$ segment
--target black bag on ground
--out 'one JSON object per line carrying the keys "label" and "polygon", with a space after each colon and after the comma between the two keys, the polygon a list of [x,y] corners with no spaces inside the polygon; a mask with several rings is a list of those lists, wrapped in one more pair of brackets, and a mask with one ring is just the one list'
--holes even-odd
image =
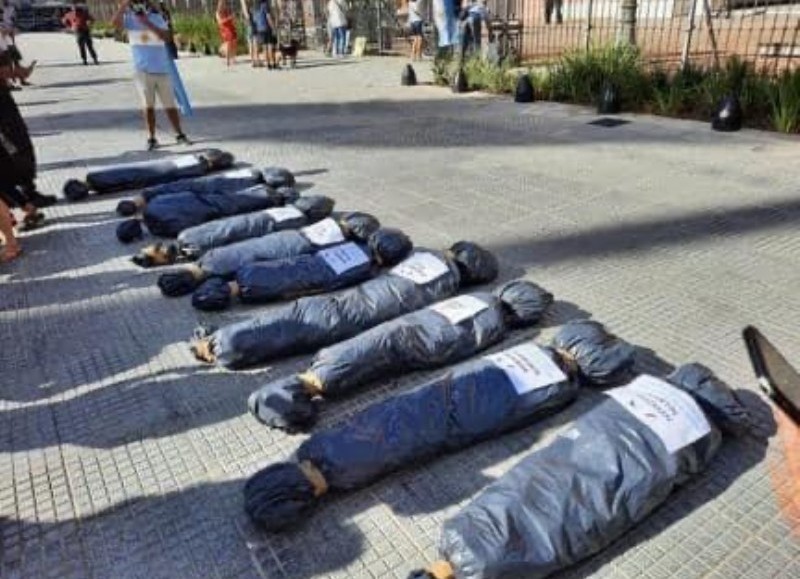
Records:
{"label": "black bag on ground", "polygon": [[192,305],[199,310],[218,311],[227,308],[235,295],[242,303],[251,304],[266,303],[282,299],[293,299],[301,296],[329,292],[352,286],[372,278],[380,272],[382,267],[390,267],[405,258],[413,247],[410,240],[402,231],[391,229],[379,229],[365,242],[346,242],[309,254],[277,260],[248,264],[238,270],[234,280],[229,282],[219,277],[210,278],[196,289],[192,297]]}
{"label": "black bag on ground", "polygon": [[534,88],[528,74],[521,74],[518,78],[515,90],[514,101],[518,103],[532,103],[535,99]]}
{"label": "black bag on ground", "polygon": [[[541,450],[534,452],[444,523],[439,549],[446,561],[435,566],[461,579],[486,579],[520,575],[530,579],[543,578],[602,550],[667,500],[672,491],[705,469],[717,452],[723,433],[742,434],[752,426],[748,412],[733,392],[704,367],[694,364],[680,367],[665,380],[643,375],[628,385],[608,391],[606,399],[576,420],[575,425]],[[415,572],[412,577],[434,577],[427,572]]]}
{"label": "black bag on ground", "polygon": [[[458,365],[441,376],[411,391],[376,403],[350,417],[342,424],[313,434],[300,445],[292,461],[271,465],[252,476],[245,485],[245,510],[253,521],[271,530],[278,530],[298,522],[317,504],[321,496],[329,491],[346,491],[362,488],[398,468],[418,465],[424,460],[469,446],[511,430],[532,424],[570,403],[578,394],[583,376],[594,375],[598,385],[606,385],[627,376],[633,361],[633,348],[606,334],[606,340],[568,351],[562,348],[563,339],[557,335],[549,349],[527,342],[477,360]],[[584,368],[595,364],[611,372],[601,377],[600,372]],[[569,334],[574,326],[566,325],[560,334]],[[614,362],[613,366],[604,358],[608,355]]]}
{"label": "black bag on ground", "polygon": [[174,238],[184,229],[216,219],[280,206],[297,201],[298,195],[294,189],[272,189],[262,184],[258,184],[239,191],[222,194],[208,194],[187,192],[159,196],[148,203],[143,212],[143,220],[151,234],[161,237]]}
{"label": "black bag on ground", "polygon": [[418,309],[455,294],[461,287],[493,280],[497,274],[497,262],[493,255],[477,245],[469,242],[458,242],[446,253],[423,249],[416,250],[405,260],[388,272],[357,286],[332,295],[306,297],[248,320],[226,326],[199,340],[193,347],[197,358],[231,368],[242,368],[277,358],[311,352],[355,335],[382,322]]}
{"label": "black bag on ground", "polygon": [[401,86],[416,86],[417,82],[417,78],[413,67],[411,64],[407,64],[403,69],[401,76]]}
{"label": "black bag on ground", "polygon": [[[417,370],[436,368],[465,359],[503,340],[512,329],[536,324],[552,301],[552,295],[528,280],[515,280],[496,289],[493,293],[479,292],[457,296],[383,323],[354,337],[324,349],[316,354],[309,369],[297,377],[302,386],[298,392],[291,382],[292,398],[298,405],[311,407],[311,398],[336,399],[347,395],[362,385],[381,378],[394,377]],[[287,383],[283,380],[269,383],[249,396],[248,407],[254,416],[267,426],[278,427],[289,424],[292,429],[308,427],[315,418],[313,411],[298,414],[285,402],[286,396],[275,391]],[[301,416],[306,422],[292,424],[290,416]],[[273,400],[278,402],[277,407],[270,404]]]}
{"label": "black bag on ground", "polygon": [[160,196],[169,194],[180,193],[219,194],[235,192],[264,182],[262,171],[252,168],[237,168],[206,175],[202,177],[182,179],[175,181],[145,188],[137,194],[147,203]]}
{"label": "black bag on ground", "polygon": [[733,132],[741,129],[743,121],[743,111],[739,99],[734,95],[728,95],[719,103],[717,108],[712,117],[712,129],[716,131],[725,132]]}
{"label": "black bag on ground", "polygon": [[240,268],[250,263],[288,258],[310,253],[350,240],[358,241],[366,239],[381,226],[376,218],[368,214],[357,212],[348,212],[334,215],[298,230],[285,230],[215,248],[208,251],[194,264],[181,271],[164,274],[159,277],[158,284],[165,296],[174,297],[190,293],[206,279],[213,277],[218,277],[228,280],[232,279]]}
{"label": "black bag on ground", "polygon": [[74,179],[68,180],[64,187],[65,196],[75,198],[78,190],[83,187],[87,195],[90,190],[100,194],[132,189],[138,189],[188,178],[199,177],[214,171],[230,168],[235,158],[229,153],[215,149],[210,149],[197,153],[109,166],[88,172],[84,183]]}
{"label": "black bag on ground", "polygon": [[621,100],[618,88],[613,83],[606,81],[602,86],[598,101],[597,113],[602,115],[617,114],[621,113]]}
{"label": "black bag on ground", "polygon": [[180,261],[196,260],[208,250],[252,238],[260,237],[280,231],[297,229],[318,221],[330,215],[335,201],[325,196],[313,195],[300,198],[290,205],[218,219],[185,229],[178,234],[176,244],[156,244],[146,248],[133,261],[144,267],[166,265]]}

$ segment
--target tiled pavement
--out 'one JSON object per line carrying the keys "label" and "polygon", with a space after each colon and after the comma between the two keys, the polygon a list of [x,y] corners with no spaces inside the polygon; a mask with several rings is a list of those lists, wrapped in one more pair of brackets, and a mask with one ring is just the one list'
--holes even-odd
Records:
{"label": "tiled pavement", "polygon": [[[799,364],[800,202],[800,143],[795,139],[753,132],[719,136],[702,124],[641,117],[613,130],[590,126],[592,111],[543,103],[518,107],[504,99],[455,95],[429,86],[399,88],[400,60],[330,61],[304,56],[296,72],[269,73],[242,66],[228,72],[214,59],[186,59],[181,66],[198,110],[187,128],[205,146],[223,146],[254,165],[284,164],[304,174],[302,181],[336,198],[340,207],[374,211],[385,223],[405,229],[419,245],[443,246],[464,237],[492,246],[502,258],[505,278],[525,275],[550,289],[560,301],[547,321],[551,328],[573,317],[590,316],[653,353],[641,357],[646,369],[697,359],[739,388],[754,389],[739,331],[745,323],[757,323]],[[184,342],[200,317],[184,300],[165,300],[154,286],[155,272],[140,271],[127,260],[133,249],[115,242],[115,196],[53,208],[48,226],[24,236],[25,258],[0,270],[0,576],[12,578],[399,577],[433,557],[440,521],[593,400],[590,394],[572,410],[541,425],[402,472],[363,491],[331,499],[296,531],[273,537],[251,529],[241,511],[242,481],[261,466],[288,456],[301,440],[261,428],[245,411],[246,394],[266,380],[302,365],[302,359],[238,374],[196,366]],[[750,397],[763,426],[762,437],[727,443],[708,473],[676,494],[663,508],[601,555],[563,575],[570,577],[662,578],[800,577],[800,515],[778,505],[791,493],[779,444],[764,403]],[[23,52],[40,60],[35,87],[18,94],[39,150],[42,189],[57,191],[65,178],[84,174],[86,167],[142,156],[143,139],[124,46],[100,41],[103,67],[74,66],[75,50],[68,35],[22,36]],[[331,407],[323,420],[333,423],[364,404],[421,379],[414,376]],[[248,315],[243,309],[222,318]]]}

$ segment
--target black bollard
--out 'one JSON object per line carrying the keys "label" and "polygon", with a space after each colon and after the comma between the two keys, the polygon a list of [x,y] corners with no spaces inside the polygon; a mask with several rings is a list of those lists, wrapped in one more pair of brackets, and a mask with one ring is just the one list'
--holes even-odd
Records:
{"label": "black bollard", "polygon": [[616,87],[610,81],[605,81],[601,90],[600,97],[598,103],[597,112],[602,115],[617,114],[621,112],[621,106],[619,93]]}
{"label": "black bollard", "polygon": [[460,67],[457,71],[452,80],[451,84],[451,88],[454,93],[463,93],[468,91],[468,85],[466,75],[464,69]]}
{"label": "black bollard", "polygon": [[514,100],[517,103],[529,103],[535,100],[534,88],[528,74],[523,74],[519,76],[516,86]]}
{"label": "black bollard", "polygon": [[722,99],[712,117],[711,125],[713,130],[723,132],[733,132],[741,129],[743,120],[743,111],[739,100],[736,95],[731,94]]}
{"label": "black bollard", "polygon": [[404,68],[401,75],[401,86],[417,86],[417,80],[414,68],[411,64],[407,64]]}

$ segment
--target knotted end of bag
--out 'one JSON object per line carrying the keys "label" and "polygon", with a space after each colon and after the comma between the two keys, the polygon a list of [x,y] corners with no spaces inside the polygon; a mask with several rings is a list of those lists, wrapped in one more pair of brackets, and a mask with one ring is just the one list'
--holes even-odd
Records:
{"label": "knotted end of bag", "polygon": [[323,396],[325,388],[320,378],[313,371],[309,370],[298,375],[298,378],[301,382],[305,390],[312,396]]}
{"label": "knotted end of bag", "polygon": [[197,360],[211,364],[216,362],[216,356],[214,352],[213,343],[210,336],[198,339],[191,345],[191,351]]}
{"label": "knotted end of bag", "polygon": [[410,573],[408,579],[455,579],[455,573],[451,564],[446,561],[436,561],[426,570],[415,570]]}
{"label": "knotted end of bag", "polygon": [[556,348],[553,350],[557,357],[557,363],[566,374],[570,377],[575,377],[579,375],[580,371],[580,367],[577,358],[569,351],[562,348]]}

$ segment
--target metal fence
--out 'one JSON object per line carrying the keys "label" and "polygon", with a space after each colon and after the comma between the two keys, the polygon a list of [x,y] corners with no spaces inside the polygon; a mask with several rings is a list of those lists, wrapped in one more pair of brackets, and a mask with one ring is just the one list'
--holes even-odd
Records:
{"label": "metal fence", "polygon": [[[488,0],[490,18],[513,32],[519,31],[519,55],[526,61],[537,62],[553,60],[569,50],[580,50],[612,43],[623,37],[632,39],[649,63],[671,68],[683,62],[699,66],[710,66],[736,55],[768,71],[800,67],[800,0]],[[352,0],[354,36],[365,36],[372,48],[378,51],[406,51],[407,45],[403,32],[406,17],[402,14],[403,0]],[[302,20],[309,46],[318,47],[325,42],[327,31],[324,9],[327,0],[273,0],[297,22]],[[167,0],[167,4],[175,13],[214,13],[215,0]],[[89,0],[89,5],[98,18],[109,18],[116,4],[107,0]],[[231,6],[238,9],[241,0],[230,0]],[[428,12],[433,0],[427,0]],[[624,21],[627,12],[628,26]]]}
{"label": "metal fence", "polygon": [[[521,54],[524,59],[533,61],[550,60],[569,50],[580,50],[603,45],[631,37],[648,62],[669,68],[685,62],[698,66],[706,66],[721,62],[735,55],[769,71],[800,65],[800,0],[519,0],[489,0],[488,6],[493,17],[505,21],[518,22],[522,29]],[[624,24],[627,7],[629,26]]]}

